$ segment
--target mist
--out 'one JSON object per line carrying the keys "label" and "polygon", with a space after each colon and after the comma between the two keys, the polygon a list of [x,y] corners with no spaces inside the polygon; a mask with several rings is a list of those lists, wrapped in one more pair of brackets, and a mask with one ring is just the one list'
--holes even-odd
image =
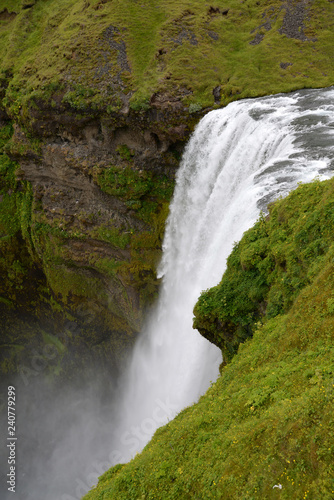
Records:
{"label": "mist", "polygon": [[[2,386],[1,394],[6,398],[7,385],[14,386],[16,395],[16,485],[15,498],[21,500],[78,500],[96,483],[99,476],[112,465],[114,455],[111,441],[113,437],[112,416],[115,409],[113,398],[117,384],[117,376],[100,368],[98,364],[87,367],[87,374],[73,374],[71,380],[51,381],[48,374],[47,365],[40,363],[44,369],[37,372],[34,367],[25,367],[20,374]],[[7,474],[9,470],[7,448],[2,447],[0,456],[2,475],[0,497],[6,500],[13,497],[13,493],[8,491]],[[5,431],[2,442],[6,441],[7,424],[6,419],[7,407],[4,400],[1,403],[1,428]]]}

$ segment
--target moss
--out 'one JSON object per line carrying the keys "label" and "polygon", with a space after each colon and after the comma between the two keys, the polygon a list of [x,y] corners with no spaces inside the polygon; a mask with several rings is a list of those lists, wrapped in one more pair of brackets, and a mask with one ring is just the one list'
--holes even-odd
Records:
{"label": "moss", "polygon": [[114,277],[117,275],[117,271],[122,264],[123,263],[118,260],[110,258],[97,258],[97,259],[92,255],[90,258],[92,266],[98,270],[104,275]]}
{"label": "moss", "polygon": [[75,269],[70,269],[64,266],[59,266],[55,267],[47,266],[45,270],[48,282],[56,295],[60,294],[65,305],[69,299],[69,294],[90,298],[95,297],[99,294],[99,290],[101,287],[99,280],[87,276]]}
{"label": "moss", "polygon": [[129,149],[127,145],[121,145],[117,147],[116,150],[119,154],[123,160],[125,160],[130,161],[131,159],[134,155],[134,151]]}
{"label": "moss", "polygon": [[[173,192],[174,185],[174,181],[163,175],[158,175],[146,170],[138,170],[127,163],[126,165],[108,167],[103,169],[100,167],[94,167],[91,172],[95,181],[103,191],[124,201],[127,207],[135,211],[135,216],[149,224],[152,222],[152,217],[159,213],[161,204],[170,200]],[[131,153],[127,150],[130,157]]]}
{"label": "moss", "polygon": [[[219,104],[224,105],[235,99],[293,90],[301,88],[333,85],[333,72],[329,54],[333,43],[333,6],[324,0],[316,0],[308,9],[303,20],[298,19],[299,31],[289,32],[284,26],[284,17],[287,11],[278,1],[241,3],[236,0],[218,1],[214,7],[195,0],[188,6],[172,1],[167,4],[157,0],[143,5],[128,0],[100,3],[81,0],[50,0],[36,3],[26,10],[18,1],[4,0],[3,9],[17,13],[1,22],[0,29],[1,44],[0,65],[8,86],[3,103],[12,117],[29,123],[30,110],[41,100],[58,105],[59,99],[72,110],[80,113],[98,111],[105,114],[117,112],[126,100],[135,112],[143,113],[150,110],[152,96],[159,93],[177,97],[191,113]],[[213,89],[219,89],[219,98],[213,96]]]}
{"label": "moss", "polygon": [[28,155],[36,155],[34,156],[40,155],[41,151],[41,145],[40,140],[33,136],[28,132],[23,132],[23,137],[17,138],[19,137],[12,137],[6,144],[4,151],[11,157],[18,157]]}
{"label": "moss", "polygon": [[202,109],[202,105],[199,103],[191,103],[189,107],[189,113],[192,114],[190,113],[195,113],[201,110]]}
{"label": "moss", "polygon": [[3,149],[7,142],[12,137],[13,131],[13,127],[11,122],[7,122],[9,123],[5,123],[1,128],[0,126],[0,147],[1,153],[3,153]]}
{"label": "moss", "polygon": [[102,240],[107,242],[118,248],[125,249],[128,245],[130,241],[130,236],[129,231],[123,232],[119,229],[115,227],[106,227],[102,225],[98,229],[96,233],[97,237]]}
{"label": "moss", "polygon": [[152,185],[150,173],[145,171],[140,173],[136,171],[129,166],[124,167],[126,168],[118,167],[110,167],[102,171],[97,177],[97,181],[103,191],[114,196],[120,197],[126,200],[137,200],[150,191]]}
{"label": "moss", "polygon": [[63,102],[68,105],[75,110],[85,110],[87,107],[87,100],[91,97],[95,95],[94,90],[85,88],[83,85],[76,85],[74,90],[70,90],[65,93],[63,97]]}

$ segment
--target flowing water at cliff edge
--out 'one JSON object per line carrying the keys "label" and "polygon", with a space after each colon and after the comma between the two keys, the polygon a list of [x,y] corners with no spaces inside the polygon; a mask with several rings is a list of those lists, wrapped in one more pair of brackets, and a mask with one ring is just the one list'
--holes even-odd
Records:
{"label": "flowing water at cliff edge", "polygon": [[[211,112],[202,119],[188,144],[177,177],[177,183],[170,211],[163,248],[163,257],[159,269],[163,282],[157,306],[138,341],[118,388],[117,395],[101,400],[98,387],[93,388],[94,395],[86,405],[79,418],[77,408],[83,406],[72,393],[67,396],[70,402],[65,409],[65,400],[56,398],[39,423],[46,426],[52,414],[50,430],[53,440],[47,458],[42,463],[38,458],[35,446],[31,445],[29,458],[35,465],[36,474],[34,478],[22,478],[19,486],[26,500],[78,500],[108,467],[116,463],[127,461],[146,444],[156,429],[175,416],[180,410],[196,401],[217,377],[221,358],[220,351],[192,329],[193,307],[201,291],[218,283],[233,245],[254,222],[270,201],[285,195],[300,182],[310,182],[317,176],[324,179],[333,176],[334,165],[334,89],[301,92],[232,103],[224,109]],[[67,419],[62,418],[67,411]]]}
{"label": "flowing water at cliff edge", "polygon": [[121,386],[119,409],[121,422],[115,431],[115,446],[120,452],[119,461],[126,461],[145,444],[156,428],[170,419],[184,407],[193,403],[217,377],[221,358],[220,351],[192,329],[193,307],[202,290],[217,284],[223,273],[227,257],[232,249],[233,245],[256,220],[261,210],[265,211],[268,203],[280,196],[284,196],[301,182],[308,182],[319,176],[324,179],[331,177],[334,167],[334,103],[334,89],[322,91],[305,91],[294,94],[235,102],[223,109],[209,113],[201,120],[186,149],[177,177],[177,182],[167,225],[159,274],[164,278],[157,308],[135,348],[131,362]]}

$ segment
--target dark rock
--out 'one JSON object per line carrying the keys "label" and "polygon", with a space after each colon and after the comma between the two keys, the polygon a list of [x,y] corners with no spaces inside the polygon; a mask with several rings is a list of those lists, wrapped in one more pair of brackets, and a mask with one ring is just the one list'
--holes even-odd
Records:
{"label": "dark rock", "polygon": [[126,47],[125,43],[121,38],[121,31],[117,27],[113,26],[109,26],[105,31],[103,35],[104,39],[108,42],[110,47],[118,52],[117,58],[117,62],[120,67],[123,71],[127,71],[131,72],[131,70],[127,58]]}
{"label": "dark rock", "polygon": [[280,65],[280,66],[282,69],[286,69],[287,67],[292,66],[292,63],[285,63],[281,62]]}
{"label": "dark rock", "polygon": [[210,37],[211,38],[216,41],[219,39],[219,35],[215,32],[210,30],[209,32],[208,30],[208,34]]}
{"label": "dark rock", "polygon": [[264,34],[257,33],[253,40],[248,43],[251,45],[257,45],[263,40],[264,36]]}
{"label": "dark rock", "polygon": [[295,4],[290,0],[282,6],[282,9],[285,9],[285,14],[282,25],[278,32],[285,35],[289,38],[292,38],[303,41],[315,41],[315,38],[311,39],[306,36],[304,32],[305,28],[304,21],[307,16],[306,1],[302,0]]}
{"label": "dark rock", "polygon": [[212,17],[213,16],[217,15],[221,15],[225,16],[228,14],[229,10],[230,9],[225,9],[221,10],[219,7],[215,7],[211,6],[210,7],[208,10],[208,15]]}
{"label": "dark rock", "polygon": [[176,37],[172,37],[171,39],[174,43],[181,46],[184,40],[189,41],[191,45],[197,46],[198,45],[198,41],[194,32],[187,28],[182,27],[177,36]]}
{"label": "dark rock", "polygon": [[33,0],[29,1],[25,2],[27,3],[23,3],[22,8],[23,10],[26,9],[33,7],[35,5],[35,1]]}
{"label": "dark rock", "polygon": [[221,88],[222,87],[218,86],[213,89],[213,94],[215,102],[215,104],[219,104],[221,100]]}

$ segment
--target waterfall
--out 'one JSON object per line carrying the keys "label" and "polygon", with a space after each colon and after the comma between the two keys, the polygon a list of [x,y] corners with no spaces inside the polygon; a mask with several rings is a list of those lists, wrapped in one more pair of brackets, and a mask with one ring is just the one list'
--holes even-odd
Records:
{"label": "waterfall", "polygon": [[163,256],[158,275],[164,279],[158,304],[134,350],[132,358],[120,389],[119,422],[114,434],[119,453],[117,461],[126,461],[144,446],[156,429],[184,408],[197,400],[217,377],[221,358],[220,351],[192,329],[193,308],[201,291],[218,283],[222,275],[234,242],[240,240],[242,235],[257,219],[261,210],[265,211],[268,203],[294,189],[299,182],[309,182],[318,176],[323,179],[331,177],[333,168],[333,106],[334,89],[319,91],[303,91],[291,94],[235,102],[222,109],[210,112],[201,120],[187,146],[177,175],[175,192],[171,205],[163,247]]}
{"label": "waterfall", "polygon": [[106,383],[102,392],[97,370],[96,379],[89,388],[64,387],[60,394],[44,394],[34,380],[20,391],[20,417],[18,428],[26,426],[25,439],[21,439],[18,490],[18,500],[79,500],[105,470],[116,463],[127,461],[146,444],[157,428],[171,419],[186,406],[195,403],[217,377],[221,356],[220,351],[192,329],[193,307],[201,291],[218,283],[224,271],[226,260],[234,244],[257,219],[261,210],[265,211],[268,203],[294,189],[299,182],[310,182],[317,176],[324,180],[334,174],[334,88],[321,90],[310,90],[235,102],[223,109],[210,112],[201,120],[187,146],[179,169],[163,246],[163,256],[158,270],[162,283],[159,300],[136,344],[116,394],[112,389],[108,400]]}

